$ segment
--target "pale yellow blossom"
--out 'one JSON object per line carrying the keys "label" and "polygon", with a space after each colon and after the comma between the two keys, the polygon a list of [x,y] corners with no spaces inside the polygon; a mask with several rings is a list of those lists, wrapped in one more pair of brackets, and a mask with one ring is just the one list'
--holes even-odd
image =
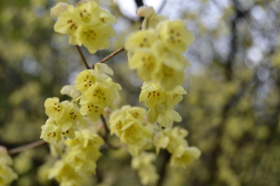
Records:
{"label": "pale yellow blossom", "polygon": [[0,185],[6,186],[4,185],[12,183],[12,181],[18,178],[18,176],[11,167],[11,166],[13,163],[12,158],[9,156],[5,147],[0,146]]}
{"label": "pale yellow blossom", "polygon": [[186,168],[186,166],[194,161],[194,160],[199,158],[201,153],[199,149],[196,147],[180,146],[173,152],[175,153],[172,153],[170,165],[175,167],[179,167]]}

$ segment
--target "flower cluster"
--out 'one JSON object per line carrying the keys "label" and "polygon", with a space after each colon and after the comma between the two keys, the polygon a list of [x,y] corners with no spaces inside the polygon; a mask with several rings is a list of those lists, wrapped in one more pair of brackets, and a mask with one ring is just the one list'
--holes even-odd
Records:
{"label": "flower cluster", "polygon": [[58,160],[50,170],[49,173],[49,179],[51,179],[55,178],[60,184],[60,186],[77,186],[81,185],[84,176],[80,173],[78,173],[67,163],[63,160]]}
{"label": "flower cluster", "polygon": [[80,109],[80,113],[85,116],[87,116],[90,121],[98,121],[101,114],[105,115],[104,107],[113,107],[114,99],[119,95],[118,90],[121,90],[121,86],[118,84],[113,82],[111,78],[105,74],[113,75],[113,71],[105,64],[96,64],[95,69],[85,70],[79,73],[75,81],[75,88],[82,93],[80,101],[81,108]]}
{"label": "flower cluster", "polygon": [[6,148],[0,146],[0,185],[3,186],[7,184],[9,184],[14,180],[18,178],[17,174],[14,171],[10,166],[14,163],[13,162],[11,158],[8,154]]}
{"label": "flower cluster", "polygon": [[160,131],[155,134],[153,144],[155,145],[157,154],[158,154],[161,148],[163,149],[167,149],[169,153],[173,154],[172,155],[171,157],[171,161],[170,165],[176,167],[181,167],[185,168],[185,167],[196,159],[198,159],[201,153],[199,149],[196,147],[189,147],[187,142],[184,138],[188,135],[188,131],[182,128],[178,127],[175,127],[167,129]]}
{"label": "flower cluster", "polygon": [[74,139],[67,139],[65,143],[68,147],[66,153],[65,161],[68,163],[74,168],[76,172],[81,172],[89,175],[93,173],[95,174],[96,164],[96,162],[102,154],[99,151],[99,149],[104,143],[103,139],[98,135],[89,130],[86,129],[79,132],[76,132],[76,138]]}
{"label": "flower cluster", "polygon": [[[157,84],[165,91],[171,90],[184,82],[184,70],[189,64],[188,60],[182,54],[192,42],[192,33],[185,28],[185,23],[179,20],[171,21],[164,19],[159,21],[156,28],[148,28],[144,30],[139,31],[131,35],[127,40],[125,44],[125,48],[129,53],[129,65],[131,69],[137,69],[138,76],[144,81],[149,81],[153,80]],[[147,19],[155,16],[151,16],[146,18]]]}
{"label": "flower cluster", "polygon": [[45,111],[49,118],[46,122],[46,124],[42,126],[41,138],[48,142],[54,142],[58,143],[62,138],[62,136],[73,139],[75,136],[75,129],[76,131],[79,124],[82,125],[84,121],[80,113],[78,108],[75,104],[68,101],[59,102],[59,98],[49,98],[45,101],[44,105],[45,107]]}
{"label": "flower cluster", "polygon": [[165,91],[153,82],[144,82],[140,96],[140,102],[144,101],[146,106],[146,107],[150,108],[148,112],[147,111],[147,116],[150,123],[155,123],[157,120],[160,125],[160,126],[169,128],[173,123],[174,121],[179,123],[182,119],[180,115],[174,110],[173,111],[174,106],[178,104],[183,98],[183,94],[184,94],[188,93],[183,89],[183,87],[179,85],[172,90],[170,91]]}
{"label": "flower cluster", "polygon": [[73,45],[84,45],[88,49],[90,53],[95,53],[99,49],[105,49],[109,48],[110,44],[109,37],[115,36],[115,32],[109,24],[116,23],[116,18],[106,10],[100,8],[96,2],[92,1],[80,1],[76,7],[64,3],[60,3],[50,11],[52,16],[58,19],[54,26],[54,30],[59,33],[63,34],[67,34],[69,38],[69,43]]}
{"label": "flower cluster", "polygon": [[155,182],[157,181],[159,176],[158,177],[155,166],[151,163],[156,160],[156,155],[152,153],[146,153],[144,152],[140,155],[132,158],[132,168],[139,171],[139,175],[141,179],[141,183],[144,185],[157,183]]}
{"label": "flower cluster", "polygon": [[154,132],[153,129],[150,124],[148,124],[144,125],[144,116],[146,112],[146,110],[142,108],[138,107],[131,107],[127,105],[128,106],[124,106],[119,110],[114,111],[111,115],[109,120],[110,126],[111,134],[115,134],[116,136],[120,137],[121,142],[125,143],[127,144],[127,148],[128,150],[131,154],[133,156],[139,155],[142,151],[146,150],[152,147],[152,137]]}

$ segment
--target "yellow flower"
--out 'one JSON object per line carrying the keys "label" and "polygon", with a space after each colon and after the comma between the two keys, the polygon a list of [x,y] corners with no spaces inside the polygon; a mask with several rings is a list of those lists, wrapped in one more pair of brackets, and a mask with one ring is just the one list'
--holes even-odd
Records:
{"label": "yellow flower", "polygon": [[106,76],[104,78],[104,74],[107,74],[113,76],[114,73],[112,69],[105,64],[103,63],[98,63],[96,64],[95,65],[95,70],[97,74],[97,76],[101,79],[105,80],[110,77]]}
{"label": "yellow flower", "polygon": [[50,169],[49,174],[49,179],[51,179],[55,178],[60,184],[60,186],[64,185],[65,186],[77,186],[81,185],[82,179],[83,181],[83,177],[79,172],[75,172],[75,170],[67,163],[63,160],[60,160],[55,163],[53,168]]}
{"label": "yellow flower", "polygon": [[66,11],[62,12],[58,18],[58,19],[54,26],[54,30],[59,33],[63,34],[67,34],[69,38],[69,43],[73,45],[75,45],[77,44],[76,37],[76,32],[78,28],[80,25],[80,20],[76,18],[77,16],[77,12],[74,6],[70,5],[69,5]]}
{"label": "yellow flower", "polygon": [[93,84],[96,82],[96,78],[94,74],[94,70],[85,70],[83,71],[78,74],[76,79],[75,80],[75,85],[76,89],[82,92],[83,93],[85,93],[88,88]]}
{"label": "yellow flower", "polygon": [[165,128],[164,133],[167,137],[168,135],[169,140],[168,144],[167,149],[170,153],[173,153],[176,149],[177,147],[181,145],[184,146],[188,146],[188,144],[186,140],[184,139],[187,137],[188,133],[188,131],[183,128],[179,127],[172,127],[174,128],[166,129]]}
{"label": "yellow flower", "polygon": [[72,98],[76,98],[80,96],[81,96],[81,92],[76,89],[75,86],[71,85],[67,85],[63,87],[62,88],[60,92],[62,95],[67,95]]}
{"label": "yellow flower", "polygon": [[[52,98],[50,98],[44,103],[48,103],[44,105],[48,105],[49,103],[53,103],[54,99],[55,99],[55,104],[58,105],[58,104],[61,106],[58,108],[63,108],[62,111],[61,116],[57,119],[53,119],[53,117],[51,117],[45,122],[47,123],[40,128],[42,128],[41,137],[39,138],[43,138],[46,141],[51,143],[54,142],[58,143],[62,139],[62,135],[68,138],[74,138],[75,136],[75,130],[77,130],[77,127],[80,123],[80,126],[84,125],[84,121],[76,105],[67,101],[62,102],[62,103],[58,103],[58,99]],[[47,109],[48,107],[46,107],[46,111]]]}
{"label": "yellow flower", "polygon": [[163,90],[168,91],[172,90],[173,89],[178,85],[184,84],[183,83],[185,78],[185,74],[184,71],[177,71],[165,65],[160,65],[158,67],[153,75],[153,79]]}
{"label": "yellow flower", "polygon": [[115,134],[119,137],[120,137],[124,130],[123,129],[124,126],[128,127],[130,126],[130,122],[136,122],[143,123],[144,121],[144,116],[146,112],[146,110],[142,108],[138,107],[132,107],[128,105],[124,105],[120,110],[117,110],[111,113],[109,122],[110,124],[110,126],[111,134]]}
{"label": "yellow flower", "polygon": [[100,146],[104,144],[104,142],[102,138],[98,135],[86,129],[80,132],[76,132],[76,138],[74,139],[67,139],[65,143],[68,147],[65,159],[65,161],[69,163],[76,171],[81,172],[88,174],[96,173],[95,172],[96,166],[96,162],[101,155],[99,151]]}
{"label": "yellow flower", "polygon": [[55,7],[51,8],[51,16],[55,18],[58,18],[61,14],[62,13],[66,11],[67,11],[69,5],[67,3],[59,2]]}
{"label": "yellow flower", "polygon": [[182,101],[183,97],[183,94],[187,94],[186,90],[183,90],[185,89],[181,86],[180,85],[176,86],[173,90],[167,92],[166,98],[166,102],[168,106],[172,108],[176,105],[181,101]]}
{"label": "yellow flower", "polygon": [[[89,175],[93,173],[94,174],[95,174],[95,170],[97,166],[95,161],[94,160],[89,158],[89,153],[80,149],[78,149],[70,152],[69,151],[65,160],[67,162],[74,168],[76,172],[81,172],[85,173]],[[95,150],[95,154],[98,154],[100,157],[101,153],[97,150]],[[91,152],[93,152],[92,150]]]}
{"label": "yellow flower", "polygon": [[82,115],[86,116],[90,119],[88,120],[95,122],[99,120],[100,118],[101,113],[104,117],[105,116],[105,112],[104,108],[99,107],[93,104],[95,103],[91,102],[90,102],[84,99],[81,99],[80,105],[81,105],[80,111]]}
{"label": "yellow flower", "polygon": [[119,92],[118,91],[122,89],[120,85],[121,84],[115,83],[113,82],[111,78],[107,78],[105,81],[106,87],[107,85],[110,90],[113,96],[113,100],[114,99],[118,96],[119,96]]}
{"label": "yellow flower", "polygon": [[58,126],[60,127],[63,135],[64,135],[63,132],[64,132],[70,128],[70,127],[75,128],[78,124],[82,125],[84,121],[81,115],[77,106],[72,103],[69,102],[69,101],[65,101],[60,104],[62,104],[64,109],[63,110],[62,116],[57,121]]}
{"label": "yellow flower", "polygon": [[10,166],[14,163],[13,162],[10,156],[9,156],[5,147],[0,146],[0,185],[4,185],[2,186],[9,184],[14,180],[18,178],[18,176]]}
{"label": "yellow flower", "polygon": [[129,67],[132,69],[137,69],[137,73],[140,79],[144,81],[148,81],[152,79],[153,75],[152,77],[153,74],[160,64],[157,60],[156,56],[155,55],[152,50],[148,49],[143,49],[136,51],[129,59]]}
{"label": "yellow flower", "polygon": [[44,105],[45,107],[45,111],[47,115],[51,118],[55,119],[59,119],[62,115],[62,112],[63,108],[62,104],[59,103],[59,99],[55,97],[53,98],[49,98],[45,101]]}
{"label": "yellow flower", "polygon": [[130,121],[132,122],[128,123],[122,128],[123,132],[120,138],[121,140],[122,141],[126,143],[131,144],[135,146],[142,147],[146,142],[144,137],[143,139],[143,133],[141,124],[135,121]]}
{"label": "yellow flower", "polygon": [[104,108],[107,106],[112,105],[114,100],[113,95],[111,91],[108,86],[104,83],[100,83],[98,82],[89,87],[91,88],[89,88],[86,92],[85,95],[85,99],[93,103],[97,106]]}
{"label": "yellow flower", "polygon": [[141,88],[142,90],[139,99],[140,102],[145,101],[145,103],[146,107],[151,108],[165,101],[166,97],[166,93],[159,87],[154,83],[152,82],[144,82],[142,87]]}
{"label": "yellow flower", "polygon": [[155,123],[157,120],[160,125],[160,126],[168,128],[174,123],[172,122],[180,122],[182,119],[180,115],[177,112],[166,105],[162,103],[153,107],[147,112],[147,116],[150,123]]}
{"label": "yellow flower", "polygon": [[140,146],[136,145],[141,143],[137,142],[133,144],[128,144],[127,147],[128,152],[133,156],[136,156],[140,154],[144,151],[149,149],[153,147],[152,144],[152,139],[154,132],[153,128],[149,125],[142,127],[143,136],[142,138],[138,138],[138,141],[141,141],[143,143],[142,146]]}
{"label": "yellow flower", "polygon": [[60,129],[57,125],[55,121],[56,120],[54,120],[50,118],[46,121],[46,124],[41,127],[42,129],[41,135],[40,138],[47,142],[54,143],[52,142],[59,143],[57,142],[61,141],[61,133]]}
{"label": "yellow flower", "polygon": [[57,22],[55,23],[54,30],[59,33],[63,34],[67,34],[69,38],[69,43],[73,45],[79,45],[79,46],[83,45],[88,49],[90,53],[95,53],[99,49],[104,49],[109,48],[110,42],[108,37],[115,36],[114,30],[112,28],[109,24],[117,22],[116,21],[115,17],[105,10],[101,9],[96,2],[93,1],[81,2],[76,7],[68,6],[67,10],[59,14]]}
{"label": "yellow flower", "polygon": [[78,27],[77,32],[77,43],[79,46],[83,45],[88,49],[91,54],[95,53],[97,50],[98,49],[105,49],[109,48],[110,44],[110,40],[109,37],[115,36],[115,33],[111,26],[107,24],[99,24],[97,25],[82,25]]}
{"label": "yellow flower", "polygon": [[151,184],[155,184],[158,179],[158,174],[157,174],[155,166],[152,163],[156,158],[155,154],[151,153],[143,153],[140,155],[132,158],[132,168],[139,171],[139,175],[141,179],[141,183],[144,185]]}
{"label": "yellow flower", "polygon": [[154,141],[155,142],[153,142],[156,148],[156,154],[158,155],[161,148],[164,149],[166,149],[169,142],[169,137],[164,135],[162,132],[158,132],[155,134]]}
{"label": "yellow flower", "polygon": [[158,24],[157,29],[159,31],[160,35],[160,37],[163,41],[166,47],[171,51],[178,53],[184,52],[187,48],[193,41],[193,34],[185,28],[185,23],[179,20],[172,21],[166,20],[165,20]]}
{"label": "yellow flower", "polygon": [[109,24],[112,24],[117,22],[116,18],[110,13],[106,10],[104,9],[100,9],[100,18],[101,22]]}
{"label": "yellow flower", "polygon": [[156,34],[154,30],[140,30],[142,31],[138,31],[129,36],[125,44],[125,49],[129,51],[130,52],[134,52],[140,49],[149,48],[150,48],[156,39]]}
{"label": "yellow flower", "polygon": [[153,7],[146,6],[142,6],[138,8],[136,14],[138,15],[136,16],[142,17],[146,17],[144,18],[150,17],[155,14],[155,12],[153,8]]}
{"label": "yellow flower", "polygon": [[138,8],[137,12],[136,12],[139,17],[145,17],[145,18],[142,24],[142,30],[145,30],[151,28],[156,28],[156,25],[161,21],[167,19],[165,16],[155,14],[154,8],[146,6],[143,6]]}
{"label": "yellow flower", "polygon": [[152,49],[156,57],[160,63],[176,71],[184,71],[185,68],[191,64],[189,62],[180,52],[176,52],[168,50],[165,46],[163,41],[159,40],[158,40],[153,44]]}
{"label": "yellow flower", "polygon": [[188,144],[185,138],[188,134],[188,131],[180,127],[172,127],[174,128],[165,129],[156,133],[153,140],[153,143],[156,148],[156,153],[158,154],[160,149],[166,149],[171,153],[173,153],[179,145],[180,146],[188,146]]}
{"label": "yellow flower", "polygon": [[139,107],[132,107],[128,105],[124,106],[119,110],[114,111],[110,116],[110,121],[109,119],[111,134],[115,134],[119,137],[120,137],[121,142],[126,143],[128,152],[133,156],[139,155],[142,151],[146,150],[152,147],[152,137],[154,132],[153,129],[150,124],[146,125],[143,125],[144,121],[144,116],[146,112],[145,109],[143,109]]}
{"label": "yellow flower", "polygon": [[172,155],[170,165],[176,167],[181,167],[186,168],[186,164],[187,165],[193,162],[194,160],[199,158],[201,153],[199,149],[197,147],[179,146]]}

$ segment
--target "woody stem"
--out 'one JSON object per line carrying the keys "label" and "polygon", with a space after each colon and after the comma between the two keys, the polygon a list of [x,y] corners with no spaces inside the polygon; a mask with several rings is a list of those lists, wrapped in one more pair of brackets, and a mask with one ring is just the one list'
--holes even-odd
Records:
{"label": "woody stem", "polygon": [[15,154],[25,150],[40,146],[46,143],[44,140],[40,140],[36,142],[35,142],[25,145],[9,150],[8,153],[8,154],[12,155],[10,154]]}
{"label": "woody stem", "polygon": [[90,68],[81,50],[79,46],[77,44],[76,47],[83,61],[83,62],[87,69],[91,69]]}

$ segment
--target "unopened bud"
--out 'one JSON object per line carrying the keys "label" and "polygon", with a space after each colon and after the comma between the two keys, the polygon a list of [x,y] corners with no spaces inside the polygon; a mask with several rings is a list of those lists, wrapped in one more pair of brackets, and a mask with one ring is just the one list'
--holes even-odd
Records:
{"label": "unopened bud", "polygon": [[61,14],[62,13],[67,10],[67,9],[69,5],[67,3],[63,3],[61,2],[59,3],[54,7],[51,9],[51,16],[55,18],[58,18]]}
{"label": "unopened bud", "polygon": [[142,6],[138,8],[136,13],[139,17],[143,17],[147,18],[155,14],[155,12],[153,8],[153,7],[146,6]]}
{"label": "unopened bud", "polygon": [[79,96],[81,96],[81,92],[77,90],[76,90],[75,86],[67,85],[63,87],[60,92],[62,95],[67,95],[73,98],[75,98]]}

